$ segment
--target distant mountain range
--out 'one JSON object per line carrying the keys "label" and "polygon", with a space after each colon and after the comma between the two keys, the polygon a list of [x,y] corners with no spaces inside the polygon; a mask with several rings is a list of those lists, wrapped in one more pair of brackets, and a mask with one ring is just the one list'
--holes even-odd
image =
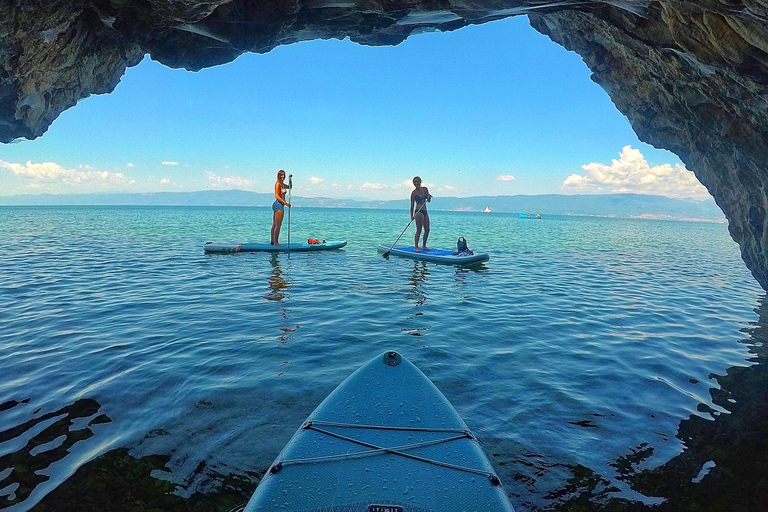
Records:
{"label": "distant mountain range", "polygon": [[[567,215],[635,218],[639,217],[678,220],[691,220],[722,222],[726,219],[714,200],[673,199],[669,197],[634,194],[574,195],[546,194],[536,195],[453,197],[436,197],[428,207],[432,210],[468,211],[480,212],[487,206],[495,213],[540,213],[544,215]],[[274,199],[272,194],[235,190],[220,191],[178,192],[111,194],[84,194],[0,196],[0,205],[136,205],[159,206],[270,206]],[[386,201],[299,197],[295,195],[292,200],[294,207],[400,209],[408,210],[409,206],[408,199]]]}

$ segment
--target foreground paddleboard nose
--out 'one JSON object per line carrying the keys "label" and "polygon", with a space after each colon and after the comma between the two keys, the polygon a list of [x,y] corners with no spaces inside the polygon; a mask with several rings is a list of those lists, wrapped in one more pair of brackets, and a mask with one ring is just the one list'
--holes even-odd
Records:
{"label": "foreground paddleboard nose", "polygon": [[386,351],[370,360],[341,383],[315,410],[283,449],[257,488],[245,511],[325,512],[514,512],[490,463],[467,426],[447,399],[415,365],[396,351]]}

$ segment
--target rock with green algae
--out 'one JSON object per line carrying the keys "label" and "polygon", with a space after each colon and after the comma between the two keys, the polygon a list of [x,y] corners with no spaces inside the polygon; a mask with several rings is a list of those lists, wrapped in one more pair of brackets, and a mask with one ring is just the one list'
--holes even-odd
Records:
{"label": "rock with green algae", "polygon": [[80,467],[72,476],[43,498],[32,510],[36,512],[167,512],[219,512],[232,509],[236,504],[245,502],[255,489],[255,482],[263,473],[256,475],[252,478],[222,475],[214,477],[220,483],[218,492],[211,494],[193,493],[187,499],[176,494],[177,485],[170,481],[153,476],[153,472],[170,472],[167,466],[170,457],[162,455],[152,455],[139,458],[131,456],[127,449],[121,448],[109,452]]}

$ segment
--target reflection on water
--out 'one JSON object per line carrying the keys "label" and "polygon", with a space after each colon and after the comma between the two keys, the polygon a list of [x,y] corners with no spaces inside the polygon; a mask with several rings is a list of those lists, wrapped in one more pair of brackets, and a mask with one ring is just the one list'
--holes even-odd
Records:
{"label": "reflection on water", "polygon": [[[271,272],[268,279],[269,292],[263,297],[270,301],[281,302],[289,297],[286,291],[292,285],[283,277],[284,271],[280,265],[279,257],[278,253],[271,253],[269,262],[271,267]],[[283,344],[290,342],[294,332],[299,328],[300,325],[280,327],[282,333],[278,338],[278,343]],[[289,318],[288,310],[284,307],[280,307],[280,315],[287,321]],[[284,374],[280,371],[277,376],[281,376]]]}
{"label": "reflection on water", "polygon": [[414,303],[415,307],[423,306],[427,299],[427,297],[422,288],[427,281],[430,273],[428,264],[423,261],[414,261],[413,269],[408,278],[408,291],[406,294],[406,298]]}
{"label": "reflection on water", "polygon": [[283,292],[291,286],[283,277],[283,271],[279,263],[279,257],[277,253],[271,253],[270,263],[272,270],[268,279],[269,291],[264,297],[265,299],[273,301],[281,301],[288,296]]}
{"label": "reflection on water", "polygon": [[[429,276],[429,265],[423,261],[413,261],[413,271],[408,275],[405,297],[407,301],[412,303],[417,308],[421,307],[427,302],[428,296],[424,289],[424,285],[428,282]],[[401,328],[401,331],[409,335],[420,338],[431,328],[427,325],[423,325],[423,319],[419,319],[416,326]],[[423,312],[417,310],[406,320],[413,321],[419,317],[423,316]]]}
{"label": "reflection on water", "polygon": [[[750,337],[742,341],[753,355],[750,367],[732,367],[723,375],[712,375],[721,388],[711,390],[713,403],[728,412],[722,413],[705,406],[699,408],[701,414],[680,421],[677,437],[685,446],[684,451],[659,467],[643,467],[653,453],[653,448],[645,442],[611,464],[620,474],[618,483],[583,465],[562,463],[535,453],[515,453],[512,447],[490,441],[485,446],[517,510],[585,511],[765,511],[768,504],[768,351],[768,301],[764,298],[758,312],[761,318],[748,330]],[[207,493],[197,491],[184,498],[174,494],[180,487],[160,477],[168,472],[166,455],[133,458],[125,449],[115,449],[80,467],[75,474],[45,497],[33,510],[39,512],[52,510],[201,511],[227,510],[248,499],[265,468],[228,475],[207,471],[206,476],[214,482],[204,487],[215,490]],[[6,506],[23,501],[47,477],[37,473],[66,455],[74,443],[93,436],[93,424],[111,421],[104,415],[97,415],[100,405],[92,399],[82,399],[69,406],[40,416],[0,433],[0,442],[6,447],[14,443],[19,446],[0,458],[0,485]],[[416,284],[428,274],[417,264],[411,283]],[[24,402],[10,401],[0,405],[0,414],[5,413]],[[88,421],[82,427],[76,428],[77,419]]]}
{"label": "reflection on water", "polygon": [[[611,464],[618,472],[619,485],[627,484],[622,488],[591,469],[581,465],[562,464],[533,453],[513,454],[499,445],[494,448],[493,456],[504,481],[522,483],[528,495],[516,494],[511,498],[524,509],[605,511],[768,511],[768,300],[764,296],[758,311],[760,320],[747,330],[750,337],[742,341],[752,355],[751,366],[730,367],[724,375],[710,375],[721,387],[711,389],[712,402],[726,412],[717,411],[702,403],[698,408],[700,415],[694,415],[680,422],[676,436],[684,445],[684,451],[658,467],[647,467],[646,463],[652,456],[655,450],[647,443],[641,444]],[[566,486],[550,487],[547,483],[566,481]],[[616,499],[615,494],[623,491],[625,497]],[[521,486],[506,485],[508,489]]]}
{"label": "reflection on water", "polygon": [[[455,282],[457,286],[462,286],[472,284],[472,280],[473,274],[476,274],[489,272],[489,267],[484,263],[482,262],[477,264],[469,266],[455,266],[454,270],[455,274]],[[471,299],[472,296],[462,292],[462,299]]]}
{"label": "reflection on water", "polygon": [[[32,413],[34,418],[0,432],[0,490],[1,508],[19,503],[29,498],[36,487],[49,480],[45,472],[50,466],[70,455],[73,445],[94,436],[93,426],[112,421],[105,414],[97,415],[101,405],[94,400],[85,398],[55,411],[42,414],[39,408]],[[29,405],[30,400],[26,399],[21,401],[11,400],[0,405],[0,418],[3,424],[7,422],[3,416],[13,414],[16,407]]]}
{"label": "reflection on water", "polygon": [[[686,446],[682,453],[656,468],[643,467],[654,451],[650,445],[644,443],[613,462],[624,490],[589,467],[561,463],[534,453],[510,453],[500,444],[486,443],[486,447],[508,491],[519,490],[509,496],[519,510],[582,511],[765,511],[768,504],[768,367],[768,300],[763,299],[758,322],[749,329],[750,338],[743,341],[752,355],[752,366],[731,368],[723,375],[712,376],[721,387],[711,391],[714,404],[728,411],[722,414],[707,407],[700,407],[701,416],[693,416],[680,422],[677,436]],[[205,487],[216,490],[207,494],[195,492],[185,499],[173,494],[179,486],[157,477],[167,471],[168,456],[131,457],[125,449],[116,449],[81,467],[74,475],[43,499],[33,510],[40,512],[52,510],[132,510],[205,511],[228,510],[249,497],[266,468],[239,474],[206,474],[216,483]],[[92,425],[110,420],[104,414],[96,416],[100,405],[92,399],[82,399],[71,405],[0,433],[0,443],[15,441],[22,447],[0,458],[0,485],[9,505],[22,501],[47,477],[35,473],[63,457],[74,443],[93,436]],[[78,418],[91,418],[83,428],[72,428]],[[11,409],[20,402],[7,402],[0,406],[0,411]],[[547,481],[560,483],[547,489]],[[622,490],[624,498],[613,497]]]}
{"label": "reflection on water", "polygon": [[658,468],[644,469],[641,462],[652,454],[652,448],[640,447],[624,460],[617,461],[622,470],[622,479],[643,494],[666,498],[665,510],[766,510],[768,506],[768,364],[766,344],[768,340],[768,301],[764,297],[758,310],[760,320],[748,330],[751,338],[741,341],[750,349],[752,367],[730,367],[724,375],[712,375],[720,387],[711,389],[712,402],[727,412],[723,413],[702,404],[698,409],[701,414],[681,421],[676,437],[686,445],[683,452]]}

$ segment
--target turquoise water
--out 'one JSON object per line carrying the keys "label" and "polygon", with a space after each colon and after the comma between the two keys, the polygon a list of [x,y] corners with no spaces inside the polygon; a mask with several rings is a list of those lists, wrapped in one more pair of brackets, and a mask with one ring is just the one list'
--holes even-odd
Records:
{"label": "turquoise water", "polygon": [[[203,242],[268,241],[271,213],[268,208],[101,207],[0,207],[0,507],[27,511],[95,457],[123,447],[136,457],[158,454],[170,456],[169,471],[159,476],[179,484],[180,495],[215,488],[218,475],[237,475],[257,482],[252,473],[265,469],[306,416],[344,378],[378,352],[394,348],[409,358],[441,389],[485,445],[517,510],[533,510],[547,505],[547,490],[564,486],[569,476],[558,468],[582,464],[616,486],[613,495],[654,503],[619,479],[613,461],[642,445],[654,448],[645,466],[660,465],[684,450],[675,435],[681,419],[727,412],[709,394],[727,369],[752,365],[743,332],[757,321],[756,307],[764,294],[745,267],[725,225],[577,217],[519,219],[516,214],[432,212],[431,247],[453,248],[458,236],[466,237],[472,250],[490,252],[490,262],[467,269],[380,256],[375,245],[393,241],[408,222],[407,213],[383,210],[294,209],[291,221],[291,239],[348,240],[346,249],[328,253],[203,255]],[[44,435],[57,421],[65,434]],[[82,413],[71,412],[84,403],[96,404]],[[412,243],[413,226],[403,239]]]}

